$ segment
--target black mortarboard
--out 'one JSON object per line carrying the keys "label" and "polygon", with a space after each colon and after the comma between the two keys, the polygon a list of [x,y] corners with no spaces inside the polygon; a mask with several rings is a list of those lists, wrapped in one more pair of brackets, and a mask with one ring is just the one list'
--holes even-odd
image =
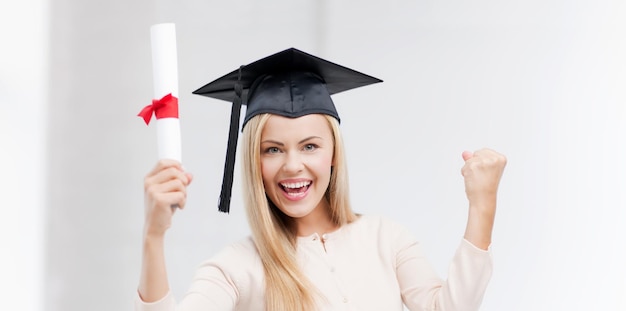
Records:
{"label": "black mortarboard", "polygon": [[247,105],[246,114],[243,126],[256,114],[269,113],[290,117],[299,117],[304,115],[317,113],[330,115],[340,120],[330,95],[355,88],[383,81],[381,80],[325,60],[293,48],[290,48],[244,66],[207,84],[192,93],[233,102],[230,127],[229,137],[222,189],[220,196],[219,211],[228,212],[230,202],[234,168],[236,145],[238,137],[241,105]]}

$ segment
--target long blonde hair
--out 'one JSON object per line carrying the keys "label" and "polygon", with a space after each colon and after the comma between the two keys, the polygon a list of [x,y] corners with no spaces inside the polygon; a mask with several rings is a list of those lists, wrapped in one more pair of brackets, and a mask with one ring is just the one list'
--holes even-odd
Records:
{"label": "long blonde hair", "polygon": [[[249,120],[243,131],[243,184],[244,202],[252,235],[264,267],[265,279],[265,310],[270,311],[307,311],[314,310],[316,306],[315,302],[318,292],[299,268],[296,257],[296,234],[288,222],[288,217],[281,212],[267,197],[263,183],[260,158],[260,145],[262,130],[271,114],[260,114]],[[344,149],[338,122],[335,118],[325,115],[334,138],[334,146],[333,165],[329,185],[324,197],[329,203],[329,211],[333,222],[337,225],[341,226],[355,220],[357,216],[351,209],[348,190],[348,177]]]}

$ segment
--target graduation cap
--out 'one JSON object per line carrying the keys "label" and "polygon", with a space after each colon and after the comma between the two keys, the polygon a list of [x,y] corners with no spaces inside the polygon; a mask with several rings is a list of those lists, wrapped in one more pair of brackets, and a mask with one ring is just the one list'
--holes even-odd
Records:
{"label": "graduation cap", "polygon": [[381,80],[303,52],[294,48],[290,48],[241,67],[207,84],[192,93],[195,94],[232,102],[231,117],[227,151],[222,188],[220,196],[219,211],[224,212],[229,212],[234,169],[236,147],[238,136],[241,105],[247,105],[246,113],[242,128],[253,117],[259,114],[268,113],[294,118],[310,114],[326,114],[340,120],[330,95],[375,83],[382,82]]}

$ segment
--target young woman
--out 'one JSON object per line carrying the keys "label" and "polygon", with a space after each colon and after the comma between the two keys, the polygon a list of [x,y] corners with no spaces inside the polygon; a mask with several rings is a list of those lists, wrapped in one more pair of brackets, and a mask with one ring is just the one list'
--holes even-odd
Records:
{"label": "young woman", "polygon": [[[241,68],[199,89],[196,93],[237,102],[244,95],[247,107],[243,128],[243,169],[245,204],[252,236],[225,249],[199,267],[188,293],[177,305],[169,290],[164,259],[164,234],[170,225],[175,205],[184,209],[187,187],[193,178],[175,161],[161,160],[145,179],[146,216],[142,271],[135,307],[140,310],[403,310],[404,305],[411,310],[478,310],[491,275],[491,257],[488,251],[495,213],[497,189],[506,161],[505,157],[490,149],[463,153],[465,188],[470,208],[465,234],[451,263],[447,281],[439,278],[421,252],[419,244],[405,228],[382,218],[355,214],[349,204],[348,181],[338,116],[329,95],[345,90],[381,81],[297,50],[289,49]],[[232,120],[238,126],[238,118]],[[228,163],[226,170],[232,172]]]}

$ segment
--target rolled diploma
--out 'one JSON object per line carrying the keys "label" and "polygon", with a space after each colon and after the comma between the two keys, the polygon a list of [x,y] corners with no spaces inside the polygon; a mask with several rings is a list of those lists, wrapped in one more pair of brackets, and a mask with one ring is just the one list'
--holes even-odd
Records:
{"label": "rolled diploma", "polygon": [[[169,93],[178,98],[178,84],[177,53],[175,23],[162,23],[151,26],[151,42],[153,73],[154,99],[160,99]],[[180,123],[178,118],[162,118],[156,120],[157,126],[157,135],[158,155],[160,159],[172,159],[182,162],[181,149],[181,144]]]}

